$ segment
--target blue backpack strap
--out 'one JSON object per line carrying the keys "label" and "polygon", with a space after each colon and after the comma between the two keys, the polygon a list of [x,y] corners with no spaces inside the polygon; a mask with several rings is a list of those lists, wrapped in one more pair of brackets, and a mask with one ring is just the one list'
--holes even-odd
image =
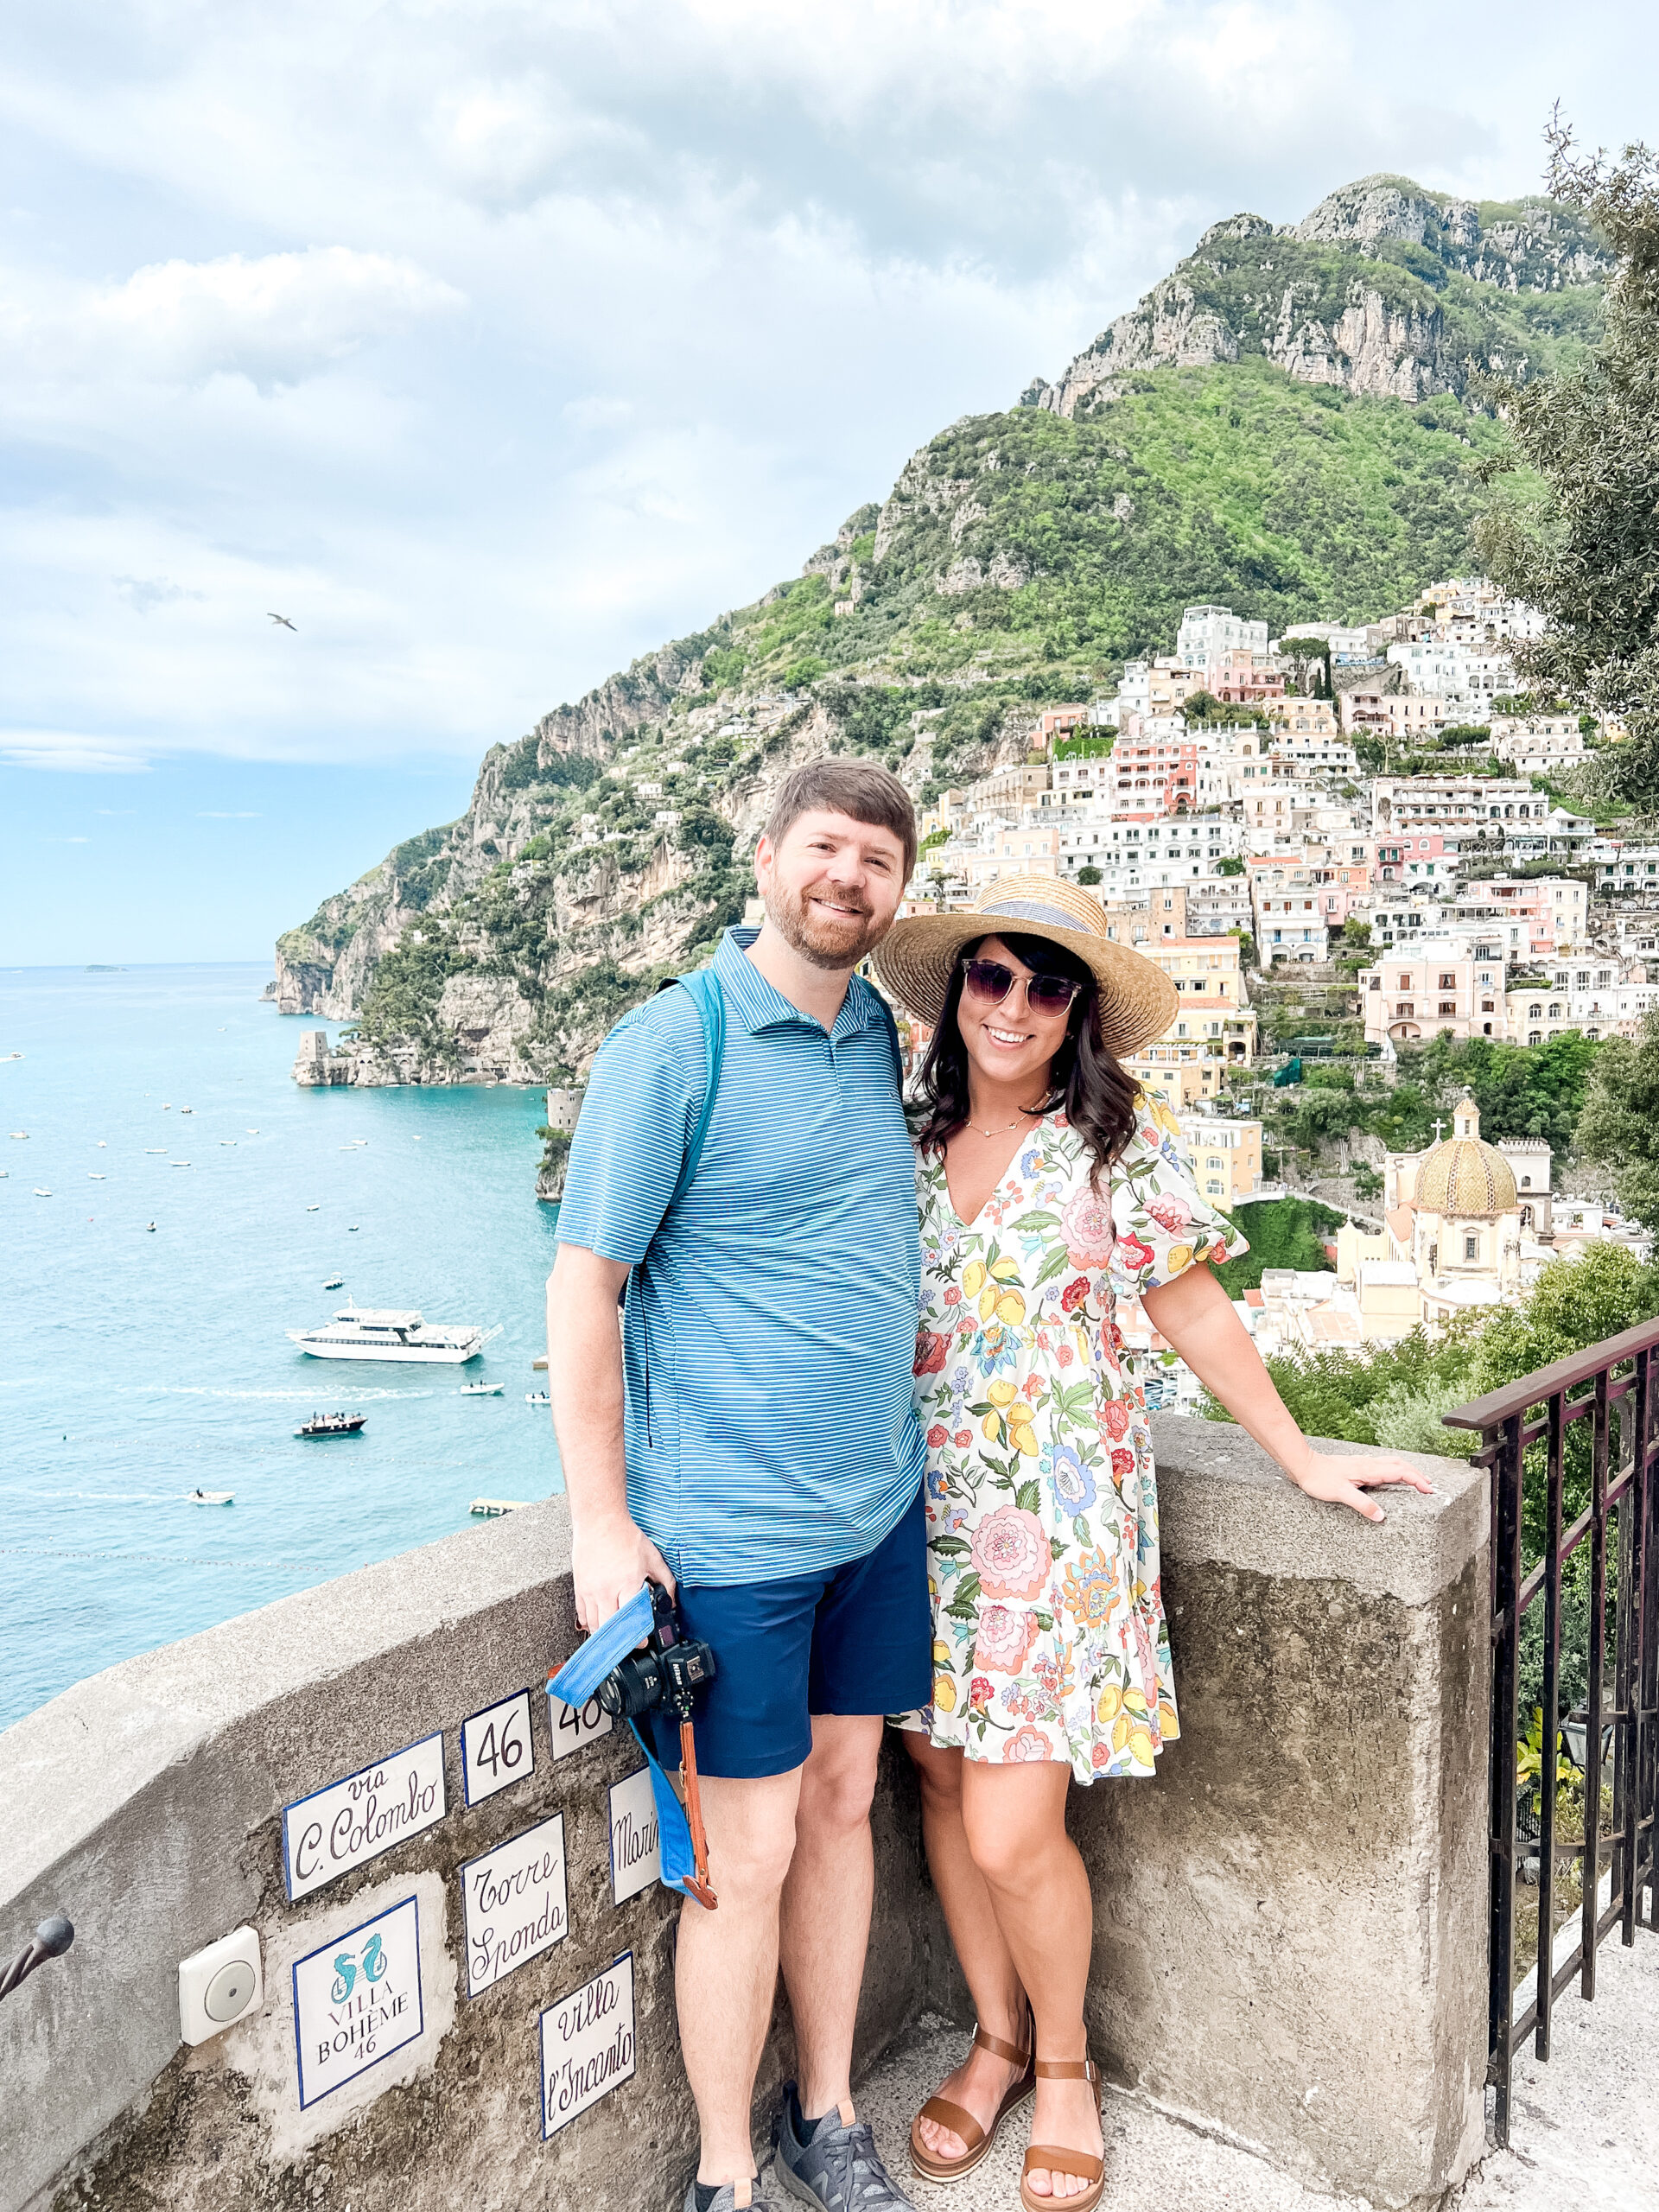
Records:
{"label": "blue backpack strap", "polygon": [[698,1168],[713,1114],[722,1064],[725,1024],[725,997],[712,968],[665,980],[659,988],[683,988],[696,1007],[702,1030],[705,1052],[705,1090],[700,1115],[688,1142],[683,1165],[670,1204],[677,1203],[693,1181]]}
{"label": "blue backpack strap", "polygon": [[896,1085],[902,1101],[905,1082],[903,1055],[893,1014],[887,1001],[879,992],[874,992],[881,1014],[893,1063]]}

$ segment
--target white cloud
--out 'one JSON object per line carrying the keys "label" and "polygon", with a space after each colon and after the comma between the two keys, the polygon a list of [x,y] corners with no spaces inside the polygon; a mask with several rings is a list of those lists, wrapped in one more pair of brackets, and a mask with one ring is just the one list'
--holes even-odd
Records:
{"label": "white cloud", "polygon": [[200,383],[215,374],[244,377],[257,385],[297,380],[344,359],[372,341],[394,336],[430,316],[450,313],[465,304],[463,294],[404,257],[334,245],[245,258],[236,253],[203,263],[175,259],[140,267],[122,283],[101,287],[43,286],[33,307],[15,298],[8,315],[8,347],[26,374],[114,382]]}

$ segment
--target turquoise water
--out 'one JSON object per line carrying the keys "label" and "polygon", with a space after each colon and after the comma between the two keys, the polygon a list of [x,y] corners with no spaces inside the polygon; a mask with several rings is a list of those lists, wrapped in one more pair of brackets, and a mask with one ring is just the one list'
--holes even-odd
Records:
{"label": "turquoise water", "polygon": [[[268,968],[219,964],[100,974],[73,969],[0,970],[0,1726],[106,1664],[466,1525],[474,1497],[537,1497],[561,1486],[548,1412],[524,1403],[543,1341],[543,1287],[553,1256],[553,1211],[532,1198],[543,1094],[508,1089],[302,1090],[289,1077],[303,1020],[257,1002]],[[298,1354],[283,1332],[320,1323],[350,1294],[363,1305],[419,1306],[428,1319],[502,1327],[467,1368],[323,1363]],[[314,1409],[366,1412],[359,1438],[304,1443],[291,1432]],[[187,1502],[193,1488],[233,1491],[233,1505],[213,1510]],[[460,1397],[463,1380],[504,1381],[501,1399]]]}

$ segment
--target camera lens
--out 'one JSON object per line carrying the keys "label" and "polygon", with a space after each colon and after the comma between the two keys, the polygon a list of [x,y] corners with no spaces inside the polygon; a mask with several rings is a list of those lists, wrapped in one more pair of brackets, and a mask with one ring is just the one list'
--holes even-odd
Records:
{"label": "camera lens", "polygon": [[631,1719],[648,1711],[663,1699],[664,1687],[658,1662],[653,1653],[628,1654],[600,1685],[595,1694],[602,1709],[615,1719]]}

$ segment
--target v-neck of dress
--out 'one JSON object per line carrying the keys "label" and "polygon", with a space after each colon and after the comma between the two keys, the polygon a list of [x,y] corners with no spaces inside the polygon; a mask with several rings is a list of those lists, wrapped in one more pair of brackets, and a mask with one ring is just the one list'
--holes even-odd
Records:
{"label": "v-neck of dress", "polygon": [[979,1209],[971,1220],[964,1218],[957,1206],[950,1182],[948,1151],[941,1151],[939,1168],[945,1199],[955,1221],[965,1233],[973,1233],[986,1210],[1012,1177],[1018,1161],[1029,1140],[1043,1131],[1047,1125],[1049,1116],[1045,1114],[1034,1119],[1016,1144],[1001,1176],[987,1192]]}

